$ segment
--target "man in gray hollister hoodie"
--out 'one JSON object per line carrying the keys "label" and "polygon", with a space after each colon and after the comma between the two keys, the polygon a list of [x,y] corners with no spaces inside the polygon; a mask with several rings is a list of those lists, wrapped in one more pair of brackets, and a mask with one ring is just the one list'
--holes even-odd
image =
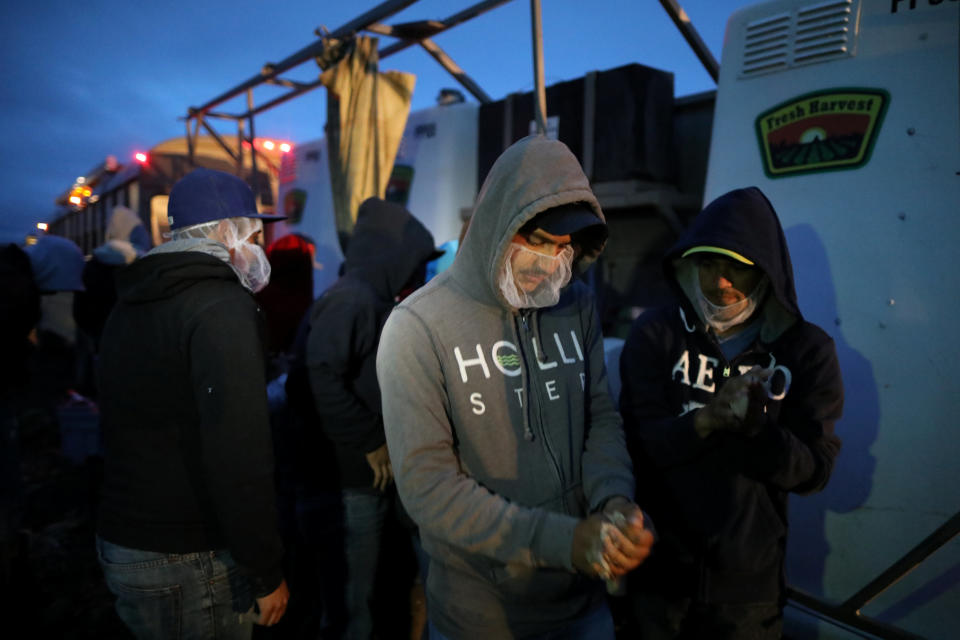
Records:
{"label": "man in gray hollister hoodie", "polygon": [[608,393],[599,320],[588,288],[569,277],[598,257],[607,235],[603,214],[574,155],[560,142],[530,136],[509,147],[493,166],[479,194],[471,224],[453,265],[397,307],[385,325],[376,359],[385,430],[396,483],[404,505],[418,525],[430,562],[427,589],[431,633],[452,638],[538,637],[551,632],[565,638],[613,638],[613,627],[598,577],[615,578],[637,566],[649,552],[653,537],[633,501],[634,481],[620,418]]}

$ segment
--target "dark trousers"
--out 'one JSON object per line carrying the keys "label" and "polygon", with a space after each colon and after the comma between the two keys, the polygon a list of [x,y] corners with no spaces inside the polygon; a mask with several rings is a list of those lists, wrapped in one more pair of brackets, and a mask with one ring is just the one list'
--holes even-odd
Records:
{"label": "dark trousers", "polygon": [[366,640],[372,637],[374,624],[372,606],[382,538],[387,517],[391,510],[392,494],[383,494],[366,491],[342,490],[298,500],[298,517],[305,542],[312,549],[317,561],[323,611],[323,629],[324,637]]}
{"label": "dark trousers", "polygon": [[[601,604],[580,618],[571,622],[564,627],[528,638],[528,640],[614,640],[615,634],[614,622],[609,609],[606,604]],[[452,640],[440,632],[433,624],[428,622],[429,640]]]}
{"label": "dark trousers", "polygon": [[689,598],[670,599],[647,593],[631,593],[629,597],[631,625],[637,637],[646,640],[779,640],[782,635],[782,610],[778,602],[769,602],[738,604],[708,604],[696,602]]}

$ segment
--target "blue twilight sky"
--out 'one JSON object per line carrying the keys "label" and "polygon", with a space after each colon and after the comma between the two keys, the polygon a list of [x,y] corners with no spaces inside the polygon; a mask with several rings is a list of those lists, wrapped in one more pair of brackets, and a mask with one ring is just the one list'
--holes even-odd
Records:
{"label": "blue twilight sky", "polygon": [[[126,163],[136,150],[146,150],[164,139],[185,135],[184,115],[189,106],[198,106],[253,77],[265,62],[280,61],[316,40],[313,30],[322,24],[332,31],[380,3],[375,0],[331,1],[305,0],[176,0],[148,3],[113,0],[37,0],[30,2],[8,1],[0,8],[2,96],[0,103],[0,174],[4,191],[0,219],[0,241],[16,241],[37,222],[51,219],[55,198],[111,154]],[[716,88],[657,0],[542,0],[546,80],[548,84],[634,62],[674,72],[677,97]],[[433,38],[493,99],[533,88],[530,1],[515,0]],[[257,116],[256,134],[303,142],[321,137],[325,118],[325,96],[321,88]],[[418,75],[412,109],[432,106],[441,87],[460,87],[422,48],[412,47],[381,62],[381,70],[397,69]],[[726,22],[732,12],[757,0],[678,0],[716,58],[720,59]],[[424,19],[444,19],[474,4],[477,0],[421,0],[385,21],[389,24]],[[315,80],[318,68],[308,62],[283,75],[296,80]],[[253,93],[257,105],[281,93],[276,87],[261,87]],[[226,112],[242,112],[245,101],[237,100],[219,108]],[[235,136],[235,125],[225,120],[218,130]],[[383,36],[381,47],[394,41]]]}

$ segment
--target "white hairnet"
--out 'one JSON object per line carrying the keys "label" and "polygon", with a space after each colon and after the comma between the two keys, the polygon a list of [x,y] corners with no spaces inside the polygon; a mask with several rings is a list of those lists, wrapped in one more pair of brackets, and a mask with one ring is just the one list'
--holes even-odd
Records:
{"label": "white hairnet", "polygon": [[[574,249],[568,245],[557,256],[549,256],[529,249],[521,244],[513,242],[508,249],[499,276],[499,288],[507,301],[514,309],[551,307],[559,301],[561,290],[571,279]],[[527,252],[536,258],[535,265],[548,274],[533,292],[527,292],[517,285],[512,266],[512,257],[519,252]]]}
{"label": "white hairnet", "polygon": [[260,245],[247,241],[255,234],[263,229],[262,219],[238,217],[217,220],[179,229],[172,232],[172,239],[177,240],[196,238],[207,238],[222,243],[231,253],[231,265],[236,272],[242,285],[252,292],[256,292],[264,288],[269,281],[271,266],[263,249]]}

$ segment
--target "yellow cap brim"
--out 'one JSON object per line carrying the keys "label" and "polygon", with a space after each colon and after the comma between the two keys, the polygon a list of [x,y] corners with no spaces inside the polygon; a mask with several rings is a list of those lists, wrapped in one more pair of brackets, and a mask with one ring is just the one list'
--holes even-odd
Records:
{"label": "yellow cap brim", "polygon": [[723,255],[730,258],[747,265],[754,266],[754,262],[739,253],[719,247],[711,246],[695,246],[685,251],[681,257],[685,258],[694,253],[713,253]]}

